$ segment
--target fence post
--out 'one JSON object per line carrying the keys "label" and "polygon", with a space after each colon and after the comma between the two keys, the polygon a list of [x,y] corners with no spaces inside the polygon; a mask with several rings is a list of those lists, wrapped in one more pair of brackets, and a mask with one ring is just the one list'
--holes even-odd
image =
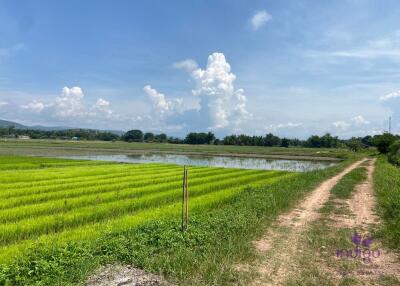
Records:
{"label": "fence post", "polygon": [[185,205],[185,190],[186,172],[186,165],[184,165],[183,174],[182,191],[182,220],[181,225],[182,233],[185,229],[185,210],[186,212]]}
{"label": "fence post", "polygon": [[189,199],[188,182],[188,170],[186,167],[186,177],[185,175],[186,179],[185,185],[186,193],[186,229],[188,229],[189,219]]}

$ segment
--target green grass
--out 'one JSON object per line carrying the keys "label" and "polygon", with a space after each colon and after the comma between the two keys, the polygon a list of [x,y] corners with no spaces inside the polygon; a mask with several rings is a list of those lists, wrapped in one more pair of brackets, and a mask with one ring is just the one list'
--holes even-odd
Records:
{"label": "green grass", "polygon": [[400,169],[390,164],[384,156],[378,158],[375,172],[374,173],[374,187],[378,202],[378,212],[383,221],[383,225],[381,233],[383,239],[392,247],[400,251]]}
{"label": "green grass", "polygon": [[[184,285],[246,285],[232,267],[235,262],[253,257],[251,242],[280,212],[289,208],[317,184],[335,174],[351,161],[347,161],[328,169],[304,173],[195,167],[189,168],[190,212],[190,226],[186,233],[180,232],[181,192],[182,168],[174,165],[154,164],[132,165],[95,162],[13,157],[0,157],[0,165],[8,166],[0,173],[0,260],[0,284],[19,285],[79,285],[98,265],[115,262],[128,263],[156,273],[162,273],[169,279]],[[30,165],[29,169],[19,169],[18,164]]]}
{"label": "green grass", "polygon": [[331,189],[331,193],[336,197],[340,199],[349,199],[355,189],[356,185],[365,180],[367,176],[365,167],[358,167],[347,174]]}

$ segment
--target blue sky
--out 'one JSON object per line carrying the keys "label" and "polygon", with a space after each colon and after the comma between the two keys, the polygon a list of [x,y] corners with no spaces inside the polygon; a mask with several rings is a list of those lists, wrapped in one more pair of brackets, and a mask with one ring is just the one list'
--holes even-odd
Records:
{"label": "blue sky", "polygon": [[147,131],[163,131],[173,135],[182,135],[189,131],[213,131],[219,135],[234,133],[263,134],[270,132],[283,136],[301,137],[328,132],[345,138],[379,133],[387,129],[389,115],[393,117],[393,131],[400,132],[400,98],[400,5],[397,1],[285,1],[9,1],[0,0],[0,118],[31,124],[36,124],[125,130],[137,128]]}

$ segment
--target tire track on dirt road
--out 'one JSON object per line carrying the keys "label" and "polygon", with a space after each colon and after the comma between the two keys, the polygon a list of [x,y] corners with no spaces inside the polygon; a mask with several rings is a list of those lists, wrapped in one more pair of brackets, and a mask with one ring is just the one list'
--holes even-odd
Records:
{"label": "tire track on dirt road", "polygon": [[[362,159],[350,165],[337,175],[325,181],[316,188],[294,209],[288,213],[281,215],[260,240],[254,242],[256,249],[265,259],[256,265],[247,266],[242,268],[250,268],[259,275],[253,282],[252,285],[280,285],[295,271],[296,265],[293,258],[297,255],[299,242],[309,223],[316,220],[319,216],[318,211],[329,198],[331,189],[347,174],[364,163],[367,159]],[[267,250],[273,249],[272,252]]]}

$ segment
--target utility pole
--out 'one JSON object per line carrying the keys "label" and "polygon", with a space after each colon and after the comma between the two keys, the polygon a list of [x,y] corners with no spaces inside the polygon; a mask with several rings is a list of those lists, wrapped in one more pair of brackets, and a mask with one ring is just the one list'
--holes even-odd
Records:
{"label": "utility pole", "polygon": [[391,115],[389,118],[389,132],[391,135]]}

